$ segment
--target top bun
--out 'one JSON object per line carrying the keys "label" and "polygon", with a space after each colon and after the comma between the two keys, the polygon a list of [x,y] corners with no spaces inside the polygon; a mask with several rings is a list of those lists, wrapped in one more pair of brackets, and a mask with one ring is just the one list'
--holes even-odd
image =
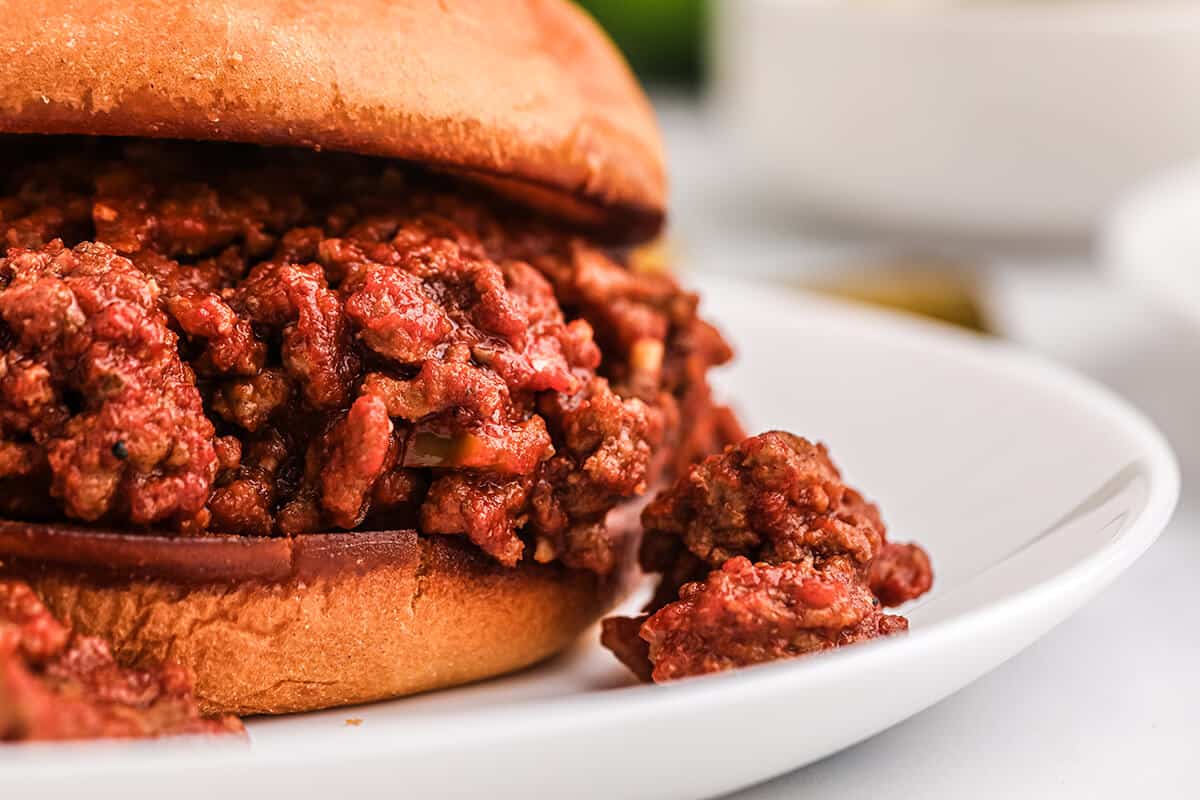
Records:
{"label": "top bun", "polygon": [[650,106],[620,54],[589,17],[566,0],[47,0],[5,4],[4,36],[0,43],[0,128],[1,132],[162,137],[321,148],[411,160],[477,178],[498,190],[554,214],[631,239],[653,236],[663,220],[666,189],[661,143]]}

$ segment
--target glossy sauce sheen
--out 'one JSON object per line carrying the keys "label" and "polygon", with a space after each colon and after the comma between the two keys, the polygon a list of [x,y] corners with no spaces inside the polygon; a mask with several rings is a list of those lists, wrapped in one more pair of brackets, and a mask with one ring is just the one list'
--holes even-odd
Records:
{"label": "glossy sauce sheen", "polygon": [[883,613],[882,606],[898,605],[927,592],[933,583],[930,559],[918,545],[889,542],[878,508],[845,484],[824,447],[788,433],[775,431],[747,439],[697,464],[645,509],[641,561],[646,570],[663,574],[657,594],[643,617],[606,620],[604,642],[642,678],[663,681],[816,652],[907,630],[906,618]]}
{"label": "glossy sauce sheen", "polygon": [[664,275],[629,269],[621,255],[458,183],[378,160],[240,146],[51,138],[7,140],[17,162],[5,166],[0,225],[8,250],[0,269],[0,511],[17,520],[80,522],[122,530],[274,536],[338,530],[414,528],[433,534],[462,535],[504,565],[529,557],[604,572],[613,567],[616,544],[604,521],[610,510],[739,435],[733,416],[711,403],[705,372],[731,355],[718,334],[696,316],[697,300]]}

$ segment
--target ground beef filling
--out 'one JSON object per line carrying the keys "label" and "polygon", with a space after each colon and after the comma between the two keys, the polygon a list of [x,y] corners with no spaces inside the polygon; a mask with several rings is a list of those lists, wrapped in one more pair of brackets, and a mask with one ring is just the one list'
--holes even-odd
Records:
{"label": "ground beef filling", "polygon": [[645,509],[642,519],[646,530],[641,557],[645,569],[664,574],[658,592],[643,617],[606,619],[603,640],[641,678],[663,681],[811,653],[907,630],[904,617],[882,613],[881,606],[896,606],[927,592],[933,582],[929,558],[918,545],[890,543],[877,508],[843,483],[825,448],[788,433],[771,432],[747,439],[696,465]]}
{"label": "ground beef filling", "polygon": [[127,670],[116,665],[108,645],[98,638],[76,635],[53,618],[27,585],[14,580],[0,580],[0,742],[110,737],[127,738],[185,734],[242,733],[243,727],[235,717],[205,718],[199,712],[188,673],[174,663],[147,670]]}
{"label": "ground beef filling", "polygon": [[731,414],[713,404],[705,373],[731,356],[719,334],[696,316],[697,301],[666,275],[631,269],[625,255],[515,211],[468,187],[375,159],[225,145],[117,140],[10,137],[0,162],[0,230],[8,253],[0,262],[0,515],[35,520],[66,519],[124,528],[278,536],[325,530],[420,526],[427,533],[464,535],[505,565],[530,557],[603,572],[611,568],[617,545],[605,522],[612,508],[742,434]]}

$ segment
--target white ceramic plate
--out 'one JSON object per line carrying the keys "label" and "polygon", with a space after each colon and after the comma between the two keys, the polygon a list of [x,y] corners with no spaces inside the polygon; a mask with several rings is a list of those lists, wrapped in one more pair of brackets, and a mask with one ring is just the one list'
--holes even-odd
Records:
{"label": "white ceramic plate", "polygon": [[1129,284],[1140,288],[1200,323],[1200,162],[1195,162],[1151,181],[1131,194],[1115,211],[1104,233],[1103,255],[1108,267]]}
{"label": "white ceramic plate", "polygon": [[1131,408],[1091,382],[993,341],[902,318],[745,285],[704,280],[707,305],[740,347],[741,360],[722,380],[754,428],[785,427],[829,442],[850,479],[880,501],[897,539],[916,538],[931,550],[938,575],[934,592],[909,610],[911,634],[826,655],[663,686],[635,686],[592,637],[559,659],[512,677],[412,699],[288,718],[252,720],[250,747],[194,742],[0,749],[0,781],[4,796],[77,797],[83,788],[92,796],[175,798],[243,796],[339,797],[455,795],[501,797],[697,797],[722,793],[792,769],[870,736],[947,696],[1021,650],[1095,595],[1151,544],[1169,519],[1177,495],[1178,475],[1172,455],[1160,435]]}
{"label": "white ceramic plate", "polygon": [[717,4],[715,85],[720,117],[749,163],[743,165],[780,201],[798,210],[828,218],[896,229],[1026,237],[1077,237],[1090,232],[1120,195],[1136,183],[1200,151],[1200,3],[1175,0],[960,0],[726,0]]}

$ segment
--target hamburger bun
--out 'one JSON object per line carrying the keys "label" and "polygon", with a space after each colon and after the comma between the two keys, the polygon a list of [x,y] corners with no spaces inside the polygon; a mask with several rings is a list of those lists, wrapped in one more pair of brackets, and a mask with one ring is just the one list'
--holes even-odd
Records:
{"label": "hamburger bun", "polygon": [[450,4],[420,0],[86,0],[7,4],[0,62],[0,132],[162,137],[318,148],[410,160],[476,178],[525,203],[626,240],[650,238],[662,224],[666,192],[664,160],[652,109],[619,53],[588,16],[567,0],[456,0]]}
{"label": "hamburger bun", "polygon": [[455,537],[423,536],[411,531],[303,535],[295,538],[213,537],[189,539],[127,535],[77,528],[0,521],[0,574],[26,580],[55,616],[82,633],[106,638],[120,662],[136,666],[175,660],[195,673],[198,704],[205,713],[276,714],[367,702],[466,683],[525,667],[564,649],[611,607],[628,582],[628,568],[605,577],[556,565],[526,563],[507,569]]}

